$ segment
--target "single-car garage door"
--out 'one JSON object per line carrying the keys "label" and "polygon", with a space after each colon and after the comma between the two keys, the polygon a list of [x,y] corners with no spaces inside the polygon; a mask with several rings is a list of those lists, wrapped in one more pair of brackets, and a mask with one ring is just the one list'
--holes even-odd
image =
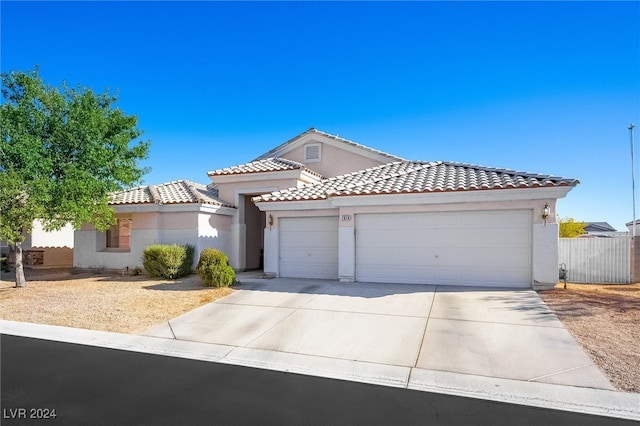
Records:
{"label": "single-car garage door", "polygon": [[488,211],[376,214],[356,214],[356,280],[363,282],[382,282],[513,287],[529,287],[531,280],[531,245],[532,219],[530,210],[512,210],[508,211]]}
{"label": "single-car garage door", "polygon": [[338,279],[338,217],[306,217],[304,218],[281,218],[279,222],[280,233],[279,237],[280,251],[280,277]]}

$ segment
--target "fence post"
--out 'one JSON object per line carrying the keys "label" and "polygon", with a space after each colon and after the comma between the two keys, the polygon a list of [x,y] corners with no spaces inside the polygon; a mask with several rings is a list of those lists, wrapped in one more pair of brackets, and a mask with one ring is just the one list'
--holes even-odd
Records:
{"label": "fence post", "polygon": [[636,236],[631,238],[631,247],[630,254],[631,252],[630,267],[631,283],[636,283],[640,281],[640,236]]}

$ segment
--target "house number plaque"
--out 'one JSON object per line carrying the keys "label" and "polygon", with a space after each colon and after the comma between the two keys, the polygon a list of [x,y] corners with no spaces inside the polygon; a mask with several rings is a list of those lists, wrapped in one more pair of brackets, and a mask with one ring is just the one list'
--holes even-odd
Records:
{"label": "house number plaque", "polygon": [[351,221],[352,219],[352,215],[348,214],[345,214],[341,216],[341,221]]}

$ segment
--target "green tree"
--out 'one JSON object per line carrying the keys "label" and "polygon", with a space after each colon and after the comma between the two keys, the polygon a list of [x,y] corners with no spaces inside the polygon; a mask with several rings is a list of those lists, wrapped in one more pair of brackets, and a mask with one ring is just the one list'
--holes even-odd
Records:
{"label": "green tree", "polygon": [[585,222],[577,222],[572,218],[558,219],[559,229],[559,238],[574,238],[587,232],[583,228],[588,224]]}
{"label": "green tree", "polygon": [[71,222],[76,229],[84,222],[91,222],[100,230],[105,230],[115,221],[112,208],[108,205],[109,193],[139,183],[147,170],[138,166],[138,161],[147,158],[150,141],[135,141],[142,133],[137,127],[137,117],[124,114],[115,104],[118,99],[107,92],[98,95],[90,89],[81,87],[71,88],[64,81],[59,89],[46,84],[36,71],[14,71],[2,74],[2,104],[0,108],[0,238],[14,244],[16,257],[16,287],[26,286],[22,262],[22,245],[25,232],[31,232],[33,221],[40,218],[46,230],[56,230]]}

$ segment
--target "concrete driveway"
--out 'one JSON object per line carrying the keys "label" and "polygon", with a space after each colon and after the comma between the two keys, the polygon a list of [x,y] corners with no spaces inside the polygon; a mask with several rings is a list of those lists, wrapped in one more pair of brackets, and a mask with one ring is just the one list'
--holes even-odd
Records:
{"label": "concrete driveway", "polygon": [[612,390],[612,386],[534,291],[392,284],[342,283],[321,280],[263,279],[245,274],[241,276],[242,284],[234,294],[147,330],[142,335],[210,344],[211,352],[224,362],[400,386],[423,378],[431,383],[443,372],[494,378]]}

